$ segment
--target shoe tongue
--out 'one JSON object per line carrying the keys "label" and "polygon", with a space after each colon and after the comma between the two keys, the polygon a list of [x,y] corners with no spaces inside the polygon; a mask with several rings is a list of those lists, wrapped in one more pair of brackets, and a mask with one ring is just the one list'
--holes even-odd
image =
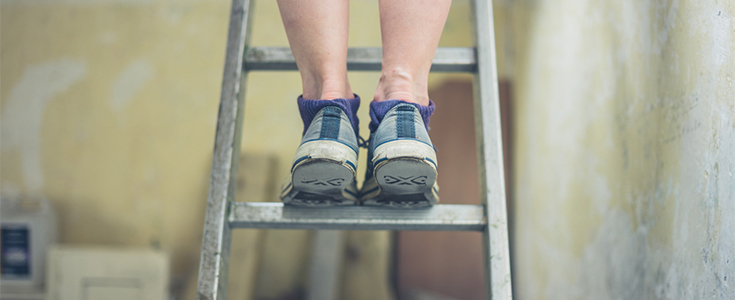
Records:
{"label": "shoe tongue", "polygon": [[360,97],[354,94],[355,98],[351,99],[340,98],[329,100],[313,100],[305,99],[301,96],[298,97],[297,102],[299,110],[304,126],[302,134],[304,134],[319,111],[325,107],[330,106],[335,106],[340,108],[347,116],[350,121],[357,137],[359,134],[359,121],[357,117],[357,113],[360,103]]}
{"label": "shoe tongue", "polygon": [[402,100],[387,100],[385,101],[374,101],[370,103],[370,113],[371,121],[369,125],[370,131],[372,133],[376,131],[380,123],[389,111],[396,106],[403,103],[412,105],[417,107],[422,118],[427,131],[429,130],[429,124],[430,118],[435,109],[435,105],[433,101],[429,100],[429,105],[426,106]]}

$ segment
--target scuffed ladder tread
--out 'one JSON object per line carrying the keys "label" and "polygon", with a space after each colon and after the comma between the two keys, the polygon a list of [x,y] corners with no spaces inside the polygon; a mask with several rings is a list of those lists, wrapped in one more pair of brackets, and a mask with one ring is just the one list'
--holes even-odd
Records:
{"label": "scuffed ladder tread", "polygon": [[430,208],[416,209],[401,209],[357,206],[349,207],[334,207],[318,209],[299,207],[285,206],[281,203],[264,202],[260,203],[248,202],[231,202],[228,222],[234,228],[306,229],[333,230],[421,230],[444,231],[483,231],[486,225],[484,214],[484,209],[482,205],[436,205]]}
{"label": "scuffed ladder tread", "polygon": [[[287,47],[252,47],[246,50],[244,62],[244,69],[248,71],[265,70],[273,71],[284,70],[297,70],[297,68],[291,49]],[[476,54],[474,48],[452,47],[440,47],[436,51],[431,70],[433,72],[475,72],[477,68],[476,63]],[[348,70],[355,71],[379,71],[381,68],[382,56],[382,52],[381,48],[349,48],[348,53],[347,62]]]}

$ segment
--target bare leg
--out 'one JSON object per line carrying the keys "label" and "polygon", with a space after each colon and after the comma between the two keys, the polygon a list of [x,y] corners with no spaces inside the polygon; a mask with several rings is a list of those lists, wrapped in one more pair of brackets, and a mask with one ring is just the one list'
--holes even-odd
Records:
{"label": "bare leg", "polygon": [[348,41],[349,7],[349,0],[277,0],[288,39],[302,78],[303,98],[308,99],[318,99],[353,98],[353,94],[348,82],[346,62]]}
{"label": "bare leg", "polygon": [[429,105],[428,88],[428,77],[431,65],[451,4],[451,0],[429,0],[423,1],[413,0],[409,1],[401,0],[379,0],[383,55],[382,72],[376,93],[374,97],[374,101],[395,100],[403,100],[424,105]]}

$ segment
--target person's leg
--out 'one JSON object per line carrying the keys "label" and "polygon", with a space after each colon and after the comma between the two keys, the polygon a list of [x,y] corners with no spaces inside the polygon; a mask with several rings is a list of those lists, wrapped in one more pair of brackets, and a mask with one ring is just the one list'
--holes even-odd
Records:
{"label": "person's leg", "polygon": [[290,169],[291,173],[284,184],[280,197],[285,204],[312,207],[342,205],[355,205],[357,201],[357,191],[355,175],[359,145],[357,136],[358,122],[356,114],[361,100],[353,94],[348,83],[346,66],[349,4],[347,0],[279,0],[278,2],[287,36],[302,78],[303,95],[296,100],[304,126],[301,143],[297,149]]}
{"label": "person's leg", "polygon": [[406,1],[402,0],[380,0],[379,5],[381,26],[383,57],[381,77],[374,97],[374,101],[395,100],[402,100],[416,103],[427,106],[429,102],[427,82],[432,60],[450,8],[451,0]]}
{"label": "person's leg", "polygon": [[433,57],[451,4],[451,0],[414,0],[410,1],[394,0],[380,0],[381,29],[383,44],[383,56],[381,77],[370,110],[371,121],[370,126],[371,133],[368,143],[368,168],[360,195],[361,202],[365,205],[371,205],[409,208],[430,206],[439,202],[437,179],[437,166],[436,153],[428,134],[429,119],[435,108],[428,96],[428,77]]}
{"label": "person's leg", "polygon": [[349,0],[278,0],[278,4],[288,39],[301,75],[304,99],[317,99],[354,98],[348,82],[346,62],[348,42]]}

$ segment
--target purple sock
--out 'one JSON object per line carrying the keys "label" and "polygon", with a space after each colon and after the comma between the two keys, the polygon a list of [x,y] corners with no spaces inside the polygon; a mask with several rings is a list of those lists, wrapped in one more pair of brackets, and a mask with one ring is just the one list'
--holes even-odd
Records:
{"label": "purple sock", "polygon": [[371,121],[369,125],[370,131],[372,133],[376,131],[380,123],[387,112],[398,104],[405,103],[411,104],[417,107],[426,127],[427,131],[429,130],[429,120],[435,109],[434,101],[429,100],[429,106],[424,106],[419,104],[406,101],[402,100],[387,100],[385,101],[380,101],[378,102],[374,101],[370,103],[370,115]]}
{"label": "purple sock", "polygon": [[356,115],[360,104],[360,99],[358,95],[354,94],[355,98],[353,99],[340,98],[331,100],[309,100],[305,99],[301,96],[298,97],[297,102],[301,117],[304,124],[304,129],[302,135],[305,134],[315,115],[323,108],[327,106],[336,106],[343,110],[348,117],[357,136],[359,136],[359,121]]}

